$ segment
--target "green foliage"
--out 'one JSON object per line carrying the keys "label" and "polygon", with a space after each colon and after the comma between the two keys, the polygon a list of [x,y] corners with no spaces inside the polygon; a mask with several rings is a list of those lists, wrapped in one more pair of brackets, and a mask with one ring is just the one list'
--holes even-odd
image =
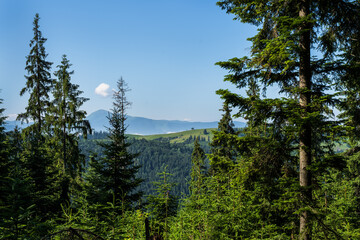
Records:
{"label": "green foliage", "polygon": [[23,239],[30,235],[35,230],[33,226],[40,223],[35,216],[35,206],[33,201],[34,197],[31,193],[32,187],[32,183],[21,157],[22,155],[22,147],[23,141],[18,129],[16,127],[13,132],[5,133],[3,126],[5,118],[1,115],[4,109],[0,109],[0,159],[0,214],[0,239]]}
{"label": "green foliage", "polygon": [[200,148],[199,140],[198,136],[195,140],[194,145],[194,151],[193,149],[191,160],[192,158],[191,178],[190,187],[191,197],[195,198],[195,199],[200,197],[202,191],[203,185],[206,170],[205,161],[205,157],[206,159],[205,153],[201,147]]}
{"label": "green foliage", "polygon": [[357,239],[360,235],[359,223],[360,219],[360,210],[359,206],[360,196],[359,192],[360,182],[360,165],[359,152],[350,150],[341,154],[342,158],[337,160],[346,163],[337,166],[336,168],[328,169],[321,178],[321,186],[316,196],[318,201],[320,211],[319,214],[319,218],[317,222],[318,228],[323,230],[316,233],[315,238],[332,238]]}
{"label": "green foliage", "polygon": [[55,76],[58,78],[54,85],[53,94],[54,98],[49,109],[50,114],[47,117],[47,122],[51,135],[50,144],[52,148],[53,159],[56,163],[56,167],[59,171],[58,174],[59,184],[61,187],[61,202],[66,204],[70,199],[70,190],[75,188],[77,183],[76,182],[84,166],[84,156],[81,154],[78,146],[79,134],[81,134],[86,138],[89,131],[91,134],[91,128],[89,122],[85,120],[86,112],[79,109],[88,99],[79,96],[84,92],[78,90],[79,86],[71,83],[71,75],[75,72],[70,70],[71,64],[64,54],[60,65],[58,67],[58,71],[55,72]]}
{"label": "green foliage", "polygon": [[60,196],[60,190],[57,185],[56,182],[57,171],[52,161],[52,156],[48,141],[50,139],[25,131],[28,129],[24,129],[21,135],[22,140],[20,158],[23,163],[22,168],[29,180],[30,184],[29,183],[30,199],[27,200],[36,206],[36,212],[40,219],[50,219],[56,211],[60,210],[58,203]]}
{"label": "green foliage", "polygon": [[[358,36],[358,27],[354,22],[353,16],[360,12],[358,2],[343,1],[339,2],[305,1],[300,2],[284,1],[237,1],[228,0],[217,2],[222,8],[235,15],[236,19],[260,26],[258,34],[250,39],[253,43],[251,57],[235,58],[217,64],[230,72],[225,78],[240,88],[248,88],[247,97],[225,90],[217,91],[228,104],[239,111],[234,115],[248,120],[248,127],[238,133],[226,131],[229,124],[229,114],[224,114],[222,121],[224,127],[215,132],[209,157],[211,166],[211,175],[206,178],[205,183],[206,194],[202,195],[194,212],[191,201],[186,201],[183,209],[179,214],[180,224],[174,224],[174,239],[213,239],[308,239],[312,237],[316,239],[356,238],[358,234],[356,208],[357,175],[345,173],[344,166],[349,163],[349,169],[353,168],[356,157],[346,157],[333,153],[333,147],[352,129],[356,130],[348,135],[353,141],[349,144],[354,146],[357,135],[356,131],[357,87],[354,73],[358,72],[357,53],[351,57],[348,52],[356,53],[359,49],[350,36]],[[266,89],[276,83],[283,97],[272,99],[266,98]],[[319,46],[324,56],[319,60],[310,58],[310,50],[311,46]],[[338,108],[344,110],[343,119],[339,121],[333,121],[333,107],[339,102]],[[298,215],[308,214],[299,221]],[[258,93],[263,89],[263,97]],[[329,94],[330,89],[337,93]],[[329,13],[336,9],[336,14]],[[342,51],[343,55],[335,55]],[[354,15],[348,16],[351,11]]]}
{"label": "green foliage", "polygon": [[152,235],[157,235],[162,237],[162,239],[169,239],[168,235],[169,229],[169,223],[170,219],[176,215],[177,211],[178,202],[176,196],[172,194],[172,189],[175,184],[171,181],[169,181],[169,177],[173,175],[167,172],[167,167],[165,167],[163,172],[159,173],[159,181],[153,183],[156,193],[147,197],[147,206],[151,219],[151,231]]}
{"label": "green foliage", "polygon": [[230,112],[231,112],[227,103],[224,103],[223,109],[224,113],[221,119],[218,124],[218,131],[213,132],[214,135],[211,144],[210,142],[211,149],[211,153],[209,157],[211,168],[210,170],[211,174],[222,174],[228,172],[231,168],[235,161],[235,158],[237,154],[235,147],[236,143],[232,137],[237,137],[237,135],[233,127],[234,127]]}
{"label": "green foliage", "polygon": [[[273,220],[283,215],[281,222],[265,222],[265,226],[275,226],[274,231],[289,237],[298,235],[302,239],[308,239],[320,232],[332,232],[336,235],[336,225],[325,225],[321,223],[319,200],[317,196],[321,193],[322,176],[335,168],[332,159],[337,159],[332,150],[335,141],[350,129],[357,117],[347,107],[350,99],[355,104],[357,87],[352,83],[356,77],[352,74],[360,69],[348,54],[349,50],[357,53],[358,49],[351,37],[358,34],[358,27],[353,17],[359,14],[359,3],[354,1],[300,1],[274,1],[256,2],[227,0],[217,2],[221,7],[241,21],[259,26],[258,34],[250,39],[252,42],[251,57],[235,58],[217,64],[230,72],[225,78],[240,88],[248,87],[247,98],[224,89],[218,91],[224,100],[240,111],[235,115],[249,120],[249,129],[244,132],[245,136],[238,139],[235,145],[239,147],[238,161],[249,161],[252,167],[249,177],[251,196],[263,192],[260,196],[264,196],[269,203],[269,210],[275,203],[279,210],[271,214]],[[283,97],[272,99],[266,98],[266,88],[276,84]],[[339,109],[345,110],[340,121],[333,120],[333,108],[336,104]],[[296,214],[300,214],[300,229],[291,228],[291,224],[297,224],[294,219]],[[318,58],[310,56],[312,48],[317,48],[322,54]],[[299,171],[299,186],[295,185],[297,171]],[[264,98],[258,94],[260,88],[263,88]],[[269,189],[267,193],[260,190],[265,186]],[[290,187],[283,188],[285,182],[290,183]],[[254,229],[247,233],[254,234],[259,231]],[[291,174],[285,179],[286,173]],[[297,201],[299,195],[301,201]],[[344,77],[349,75],[353,78]]]}
{"label": "green foliage", "polygon": [[15,132],[7,135],[7,140],[9,155],[7,159],[2,159],[2,164],[1,168],[6,171],[5,174],[2,170],[1,185],[1,212],[0,229],[2,229],[3,234],[3,238],[15,239],[24,237],[26,233],[28,233],[30,229],[27,227],[34,212],[34,205],[29,201],[30,197],[30,182],[24,170],[24,167],[19,157],[19,151],[21,144],[21,138],[17,129],[15,129]]}
{"label": "green foliage", "polygon": [[[0,108],[0,161],[0,185],[0,200],[2,204],[1,200],[4,196],[4,192],[7,184],[5,183],[6,181],[6,176],[8,176],[9,168],[8,163],[9,165],[9,146],[5,132],[4,123],[6,118],[3,115],[4,108]],[[4,100],[0,99],[0,104],[2,104]]]}
{"label": "green foliage", "polygon": [[107,203],[106,205],[98,204],[90,204],[84,197],[79,197],[74,200],[71,205],[62,205],[62,216],[60,220],[64,223],[62,224],[57,224],[50,234],[48,234],[46,239],[73,239],[70,237],[76,235],[81,236],[85,239],[144,239],[145,231],[145,226],[144,224],[147,214],[139,210],[134,211],[132,210],[127,210],[119,214],[121,206],[117,206],[112,203]]}
{"label": "green foliage", "polygon": [[[137,177],[144,180],[139,186],[139,191],[144,192],[144,195],[153,194],[152,186],[152,182],[156,181],[158,177],[157,173],[161,172],[164,166],[168,166],[169,171],[178,184],[173,188],[175,196],[188,195],[189,193],[189,188],[191,164],[191,155],[193,150],[193,146],[185,143],[171,143],[171,140],[164,137],[161,139],[149,140],[134,138],[131,136],[126,140],[130,143],[129,150],[131,152],[137,152],[141,153],[134,160],[134,164],[137,166],[141,166],[138,170]],[[101,139],[101,136],[107,136],[99,134],[100,139],[90,139],[95,137],[96,133],[94,135],[90,135],[88,140],[80,139],[79,146],[83,154],[86,156],[86,160],[89,164],[92,153],[96,153],[99,160],[104,156],[102,147],[97,144],[97,142],[108,142],[108,139]],[[207,153],[211,150],[206,141],[199,141],[200,146]],[[208,161],[206,158],[205,164],[207,167]]]}

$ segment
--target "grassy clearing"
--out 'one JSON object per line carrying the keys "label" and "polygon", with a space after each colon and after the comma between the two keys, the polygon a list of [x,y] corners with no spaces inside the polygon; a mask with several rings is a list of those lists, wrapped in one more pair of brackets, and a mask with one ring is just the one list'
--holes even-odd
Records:
{"label": "grassy clearing", "polygon": [[[165,140],[169,140],[171,144],[172,143],[182,143],[187,141],[190,137],[194,139],[194,137],[201,137],[199,138],[204,140],[202,141],[207,141],[207,142],[211,141],[213,137],[213,132],[217,129],[213,128],[208,128],[210,129],[199,129],[189,130],[181,132],[164,134],[148,135],[127,135],[136,139],[157,140],[163,139]],[[335,143],[334,150],[337,152],[343,152],[350,148],[350,147],[347,143],[343,142],[337,142],[339,143]]]}
{"label": "grassy clearing", "polygon": [[170,140],[171,143],[180,143],[184,142],[190,138],[199,137],[202,139],[205,139],[205,141],[211,141],[211,140],[213,136],[212,131],[217,129],[214,128],[210,129],[198,129],[190,130],[182,132],[164,134],[152,135],[130,135],[136,139],[144,139],[149,140],[162,139],[166,139]]}

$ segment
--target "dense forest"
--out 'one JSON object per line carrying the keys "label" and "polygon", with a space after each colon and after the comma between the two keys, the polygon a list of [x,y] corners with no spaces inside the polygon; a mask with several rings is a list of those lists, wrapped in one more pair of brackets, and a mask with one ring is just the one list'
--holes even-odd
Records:
{"label": "dense forest", "polygon": [[[180,142],[171,143],[172,138],[166,137],[166,134],[156,137],[150,141],[139,136],[129,136],[127,141],[131,144],[128,149],[130,152],[137,153],[141,153],[134,160],[134,164],[140,166],[136,176],[137,176],[143,180],[138,189],[144,193],[144,196],[155,193],[152,184],[158,180],[158,173],[162,172],[166,166],[168,170],[172,175],[171,179],[174,181],[175,185],[172,190],[174,195],[179,197],[189,194],[189,188],[191,164],[191,156],[193,149],[195,138],[198,137],[201,145],[206,153],[210,153],[210,148],[208,138],[200,135],[200,132],[209,131],[204,129],[197,131],[199,135],[191,135]],[[94,132],[93,134],[89,135],[87,139],[80,139],[79,144],[79,148],[85,157],[85,161],[88,162],[93,153],[99,157],[103,157],[103,149],[99,143],[104,142],[108,142],[108,134],[105,132]],[[146,138],[150,138],[153,136],[149,136]]]}
{"label": "dense forest", "polygon": [[[218,6],[239,21],[257,26],[258,33],[249,39],[252,44],[249,56],[237,57],[215,64],[229,72],[223,79],[246,91],[245,95],[225,89],[217,91],[223,101],[222,115],[218,127],[208,139],[192,138],[182,143],[174,143],[166,139],[150,140],[133,138],[127,135],[125,122],[129,105],[127,83],[121,77],[114,92],[108,132],[95,137],[81,107],[88,99],[83,96],[79,86],[72,83],[73,70],[69,60],[65,54],[54,71],[45,51],[46,39],[40,30],[38,13],[34,18],[33,27],[34,37],[30,41],[30,52],[26,59],[25,84],[19,95],[29,94],[28,104],[24,113],[18,114],[18,120],[34,122],[28,127],[8,132],[4,130],[5,118],[2,114],[4,109],[0,107],[0,239],[226,239],[360,239],[360,77],[360,0],[313,1],[275,0],[264,1],[220,0]],[[233,117],[247,119],[247,126],[242,129],[234,129]],[[276,97],[269,98],[269,88],[275,86],[279,91]],[[349,147],[344,151],[336,151],[338,144],[345,144]]]}

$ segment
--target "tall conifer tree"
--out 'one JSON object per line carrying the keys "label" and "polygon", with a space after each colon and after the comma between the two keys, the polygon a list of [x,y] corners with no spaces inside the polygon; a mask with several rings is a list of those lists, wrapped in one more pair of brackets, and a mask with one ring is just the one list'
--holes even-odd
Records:
{"label": "tall conifer tree", "polygon": [[80,152],[78,145],[79,134],[82,134],[86,138],[88,132],[92,133],[89,121],[85,120],[86,112],[79,108],[89,99],[80,96],[83,92],[78,89],[79,85],[71,83],[71,75],[75,72],[70,70],[71,65],[65,54],[63,55],[61,65],[57,65],[58,69],[54,74],[57,78],[54,85],[53,94],[54,99],[51,104],[50,113],[47,120],[51,123],[51,128],[54,135],[53,140],[55,151],[54,157],[60,162],[56,163],[60,168],[62,182],[61,185],[62,186],[61,201],[64,202],[69,201],[69,196],[70,186],[73,185],[75,180],[80,174],[84,165],[84,157]]}
{"label": "tall conifer tree", "polygon": [[237,136],[234,128],[234,124],[231,115],[231,111],[227,102],[223,103],[223,109],[220,110],[224,112],[222,117],[218,124],[218,130],[214,132],[214,136],[212,142],[210,143],[211,149],[211,153],[209,156],[211,167],[210,172],[213,174],[222,174],[228,172],[231,168],[235,162],[236,154],[235,146],[232,141],[233,137]]}
{"label": "tall conifer tree", "polygon": [[46,143],[47,136],[45,132],[46,128],[46,122],[45,118],[49,111],[50,99],[49,93],[51,92],[53,85],[53,81],[51,77],[50,71],[52,63],[46,60],[48,54],[46,53],[44,44],[48,40],[42,36],[39,24],[39,14],[36,14],[33,23],[33,29],[34,37],[30,41],[30,52],[26,59],[26,70],[28,74],[26,77],[26,86],[19,92],[22,97],[27,91],[30,94],[25,113],[19,114],[17,119],[23,121],[33,121],[33,124],[22,131],[23,139],[23,149],[21,154],[24,162],[24,165],[31,179],[31,198],[29,201],[35,204],[40,217],[46,219],[54,208],[56,200],[52,184],[54,179],[53,178],[52,160],[49,155],[49,149]]}
{"label": "tall conifer tree", "polygon": [[[9,148],[6,135],[5,132],[5,128],[4,126],[6,117],[3,116],[4,108],[0,108],[0,205],[3,206],[5,205],[5,199],[8,182],[6,179],[8,175],[9,171]],[[0,104],[1,106],[3,101],[1,98],[0,100]]]}
{"label": "tall conifer tree", "polygon": [[[1,197],[4,197],[4,194],[2,194],[3,184],[4,179],[7,174],[8,170],[7,164],[8,156],[8,147],[6,139],[5,128],[4,126],[6,117],[3,116],[4,108],[0,108],[0,161],[0,185],[0,203],[1,201]],[[2,105],[3,99],[0,99],[0,105]]]}
{"label": "tall conifer tree", "polygon": [[134,160],[138,154],[129,152],[128,148],[130,145],[125,134],[127,127],[125,121],[127,117],[126,111],[130,105],[130,103],[126,97],[126,93],[129,89],[125,81],[121,78],[117,83],[117,89],[113,94],[114,101],[111,113],[108,117],[110,125],[109,129],[109,143],[100,144],[104,149],[104,157],[97,160],[95,158],[90,164],[90,170],[88,178],[89,186],[89,200],[96,203],[105,204],[109,202],[113,203],[117,206],[125,206],[129,207],[135,202],[139,200],[142,194],[136,191],[142,180],[136,177],[136,174],[140,166],[135,165]]}
{"label": "tall conifer tree", "polygon": [[[0,207],[1,211],[0,218],[0,239],[21,239],[30,235],[30,228],[28,224],[32,219],[31,201],[29,201],[30,194],[29,181],[26,171],[21,160],[21,145],[22,141],[21,136],[17,128],[10,132],[5,132],[4,126],[6,117],[3,116],[4,109],[0,107]],[[2,99],[0,99],[0,106],[2,103]]]}
{"label": "tall conifer tree", "polygon": [[24,121],[24,120],[29,121],[30,120],[34,121],[34,131],[40,133],[44,124],[45,116],[50,103],[49,98],[49,94],[53,85],[50,72],[52,63],[46,60],[48,54],[46,53],[44,44],[46,43],[47,39],[43,37],[41,32],[39,29],[39,14],[36,14],[34,19],[33,26],[34,37],[30,42],[30,48],[31,46],[30,54],[26,58],[26,70],[29,76],[25,76],[26,80],[26,86],[20,92],[21,97],[27,90],[30,94],[30,95],[26,109],[26,112],[18,115],[18,119]]}
{"label": "tall conifer tree", "polygon": [[205,158],[206,158],[204,150],[201,147],[199,143],[199,137],[196,137],[195,140],[194,144],[194,148],[192,154],[191,182],[190,184],[191,196],[196,200],[201,197],[200,196],[202,191],[203,185],[205,178]]}
{"label": "tall conifer tree", "polygon": [[[231,73],[224,78],[241,88],[247,86],[254,80],[266,90],[267,86],[277,85],[284,98],[251,100],[226,90],[217,91],[221,96],[240,110],[238,115],[246,118],[248,113],[252,113],[259,123],[271,124],[273,133],[279,136],[287,136],[288,140],[297,148],[301,202],[299,222],[299,239],[312,239],[312,222],[318,219],[314,210],[316,203],[313,193],[316,181],[323,171],[327,161],[326,154],[332,154],[330,138],[338,133],[339,128],[333,128],[337,123],[332,120],[333,115],[332,108],[337,101],[337,97],[341,92],[331,94],[328,90],[337,91],[343,82],[342,78],[344,71],[348,73],[349,67],[348,56],[341,55],[352,40],[359,26],[358,22],[355,18],[360,14],[359,2],[346,0],[330,1],[312,1],[308,0],[294,1],[247,1],[223,0],[217,4],[243,22],[259,26],[258,34],[250,39],[252,42],[251,57],[233,58],[226,62],[217,63]],[[322,53],[312,57],[311,52],[315,47]],[[353,65],[351,72],[358,67]],[[324,226],[323,231],[329,231]]]}

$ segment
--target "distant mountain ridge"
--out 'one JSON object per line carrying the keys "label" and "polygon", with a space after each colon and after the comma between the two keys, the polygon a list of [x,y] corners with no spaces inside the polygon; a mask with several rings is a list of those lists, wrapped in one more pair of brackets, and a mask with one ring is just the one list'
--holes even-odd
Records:
{"label": "distant mountain ridge", "polygon": [[[126,125],[128,126],[127,131],[128,134],[149,135],[158,134],[164,134],[169,133],[180,132],[192,129],[198,129],[217,128],[219,122],[194,122],[174,120],[156,120],[140,117],[128,116],[128,118],[126,121]],[[109,112],[105,110],[97,110],[89,115],[86,119],[90,122],[92,129],[96,131],[107,131],[107,127],[109,127],[109,122],[106,116],[109,116]],[[12,130],[17,126],[23,128],[30,124],[22,124],[18,121],[6,121],[5,127],[6,131]],[[234,121],[235,128],[241,128],[247,125],[243,122]]]}
{"label": "distant mountain ridge", "polygon": [[[217,128],[219,122],[194,122],[175,120],[155,120],[142,117],[138,117],[128,116],[128,118],[126,121],[126,125],[128,126],[127,131],[128,134],[151,135],[156,134],[163,134],[175,132],[179,132],[188,130],[192,129],[196,129]],[[92,127],[96,131],[106,131],[107,127],[109,127],[107,116],[109,116],[109,112],[105,110],[99,110],[92,113],[87,117]],[[240,128],[246,126],[246,123],[242,122],[234,121],[235,127]]]}
{"label": "distant mountain ridge", "polygon": [[21,128],[25,128],[33,123],[30,122],[30,123],[23,122],[25,123],[21,123],[21,121],[15,121],[17,120],[9,121],[5,120],[5,125],[4,123],[5,131],[11,131],[15,129],[15,127]]}

